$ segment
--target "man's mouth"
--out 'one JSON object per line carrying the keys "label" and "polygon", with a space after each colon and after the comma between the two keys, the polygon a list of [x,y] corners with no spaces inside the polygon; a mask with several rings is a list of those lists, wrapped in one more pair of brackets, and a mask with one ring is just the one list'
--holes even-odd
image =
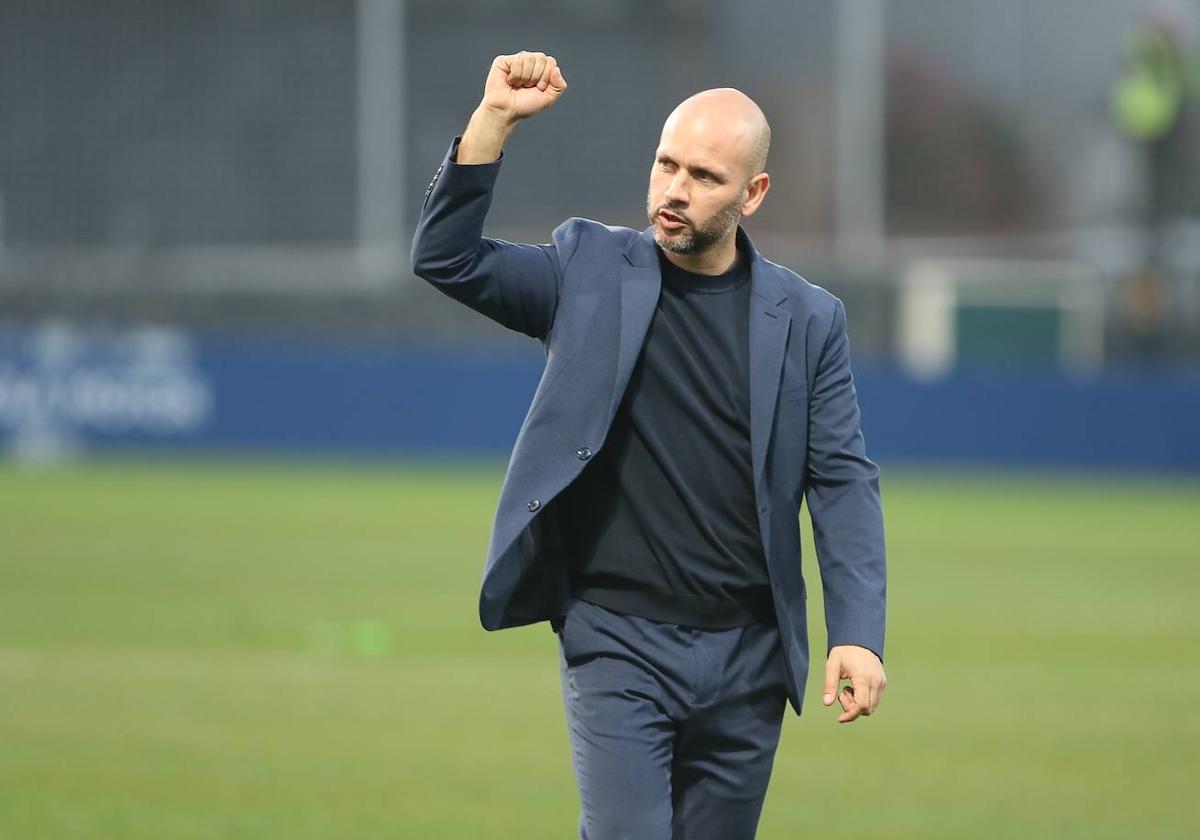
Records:
{"label": "man's mouth", "polygon": [[683,227],[686,223],[683,219],[665,210],[660,210],[658,215],[660,220],[665,228],[674,230]]}

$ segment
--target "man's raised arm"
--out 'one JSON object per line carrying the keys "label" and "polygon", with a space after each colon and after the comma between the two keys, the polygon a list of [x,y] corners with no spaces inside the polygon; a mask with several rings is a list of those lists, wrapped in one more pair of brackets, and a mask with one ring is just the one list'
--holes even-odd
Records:
{"label": "man's raised arm", "polygon": [[518,122],[552,106],[568,86],[554,58],[543,53],[523,52],[495,57],[489,70],[483,97],[461,138],[455,138],[429,186],[414,236],[411,257],[413,271],[441,291],[511,329],[543,339],[551,327],[557,302],[561,266],[565,260],[554,245],[520,245],[483,237],[482,232],[502,158],[502,148]]}

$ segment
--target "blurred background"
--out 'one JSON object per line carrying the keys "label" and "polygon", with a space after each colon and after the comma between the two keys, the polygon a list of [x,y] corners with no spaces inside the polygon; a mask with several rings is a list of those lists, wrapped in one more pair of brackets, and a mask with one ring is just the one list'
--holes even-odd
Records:
{"label": "blurred background", "polygon": [[[890,568],[888,699],[873,719],[838,728],[810,692],[804,716],[788,720],[759,836],[780,838],[836,828],[844,837],[1196,837],[1200,822],[1189,780],[1197,776],[1200,546],[1200,3],[1193,0],[563,0],[154,1],[0,1],[0,837],[572,837],[577,812],[552,637],[542,626],[487,636],[475,618],[478,579],[506,459],[542,369],[541,347],[452,302],[411,274],[407,253],[426,185],[478,101],[491,58],[526,48],[555,54],[571,87],[552,111],[520,126],[508,145],[487,234],[536,243],[572,214],[642,229],[650,163],[665,114],[696,90],[734,85],[759,102],[773,126],[770,197],[746,227],[759,250],[845,301],[868,453],[882,466]],[[820,679],[822,605],[813,599],[814,670]],[[819,575],[807,530],[803,569]]]}

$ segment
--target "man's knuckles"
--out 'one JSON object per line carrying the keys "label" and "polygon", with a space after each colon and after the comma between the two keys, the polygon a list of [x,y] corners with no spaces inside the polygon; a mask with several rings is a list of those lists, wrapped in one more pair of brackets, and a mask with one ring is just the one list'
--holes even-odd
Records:
{"label": "man's knuckles", "polygon": [[523,82],[534,80],[539,77],[544,69],[548,56],[542,52],[522,51],[514,54],[497,56],[494,60],[493,64],[507,71],[510,83]]}

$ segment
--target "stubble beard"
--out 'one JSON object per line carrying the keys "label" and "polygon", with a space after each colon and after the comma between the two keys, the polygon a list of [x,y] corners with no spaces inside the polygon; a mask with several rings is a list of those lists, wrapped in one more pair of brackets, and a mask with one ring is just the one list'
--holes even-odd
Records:
{"label": "stubble beard", "polygon": [[663,249],[678,254],[692,255],[704,252],[725,238],[736,226],[740,218],[744,202],[735,198],[717,211],[706,223],[699,225],[688,224],[690,231],[669,238],[660,231],[657,222],[657,213],[661,210],[674,213],[668,205],[653,209],[648,194],[647,199],[647,214],[654,231],[655,242]]}

